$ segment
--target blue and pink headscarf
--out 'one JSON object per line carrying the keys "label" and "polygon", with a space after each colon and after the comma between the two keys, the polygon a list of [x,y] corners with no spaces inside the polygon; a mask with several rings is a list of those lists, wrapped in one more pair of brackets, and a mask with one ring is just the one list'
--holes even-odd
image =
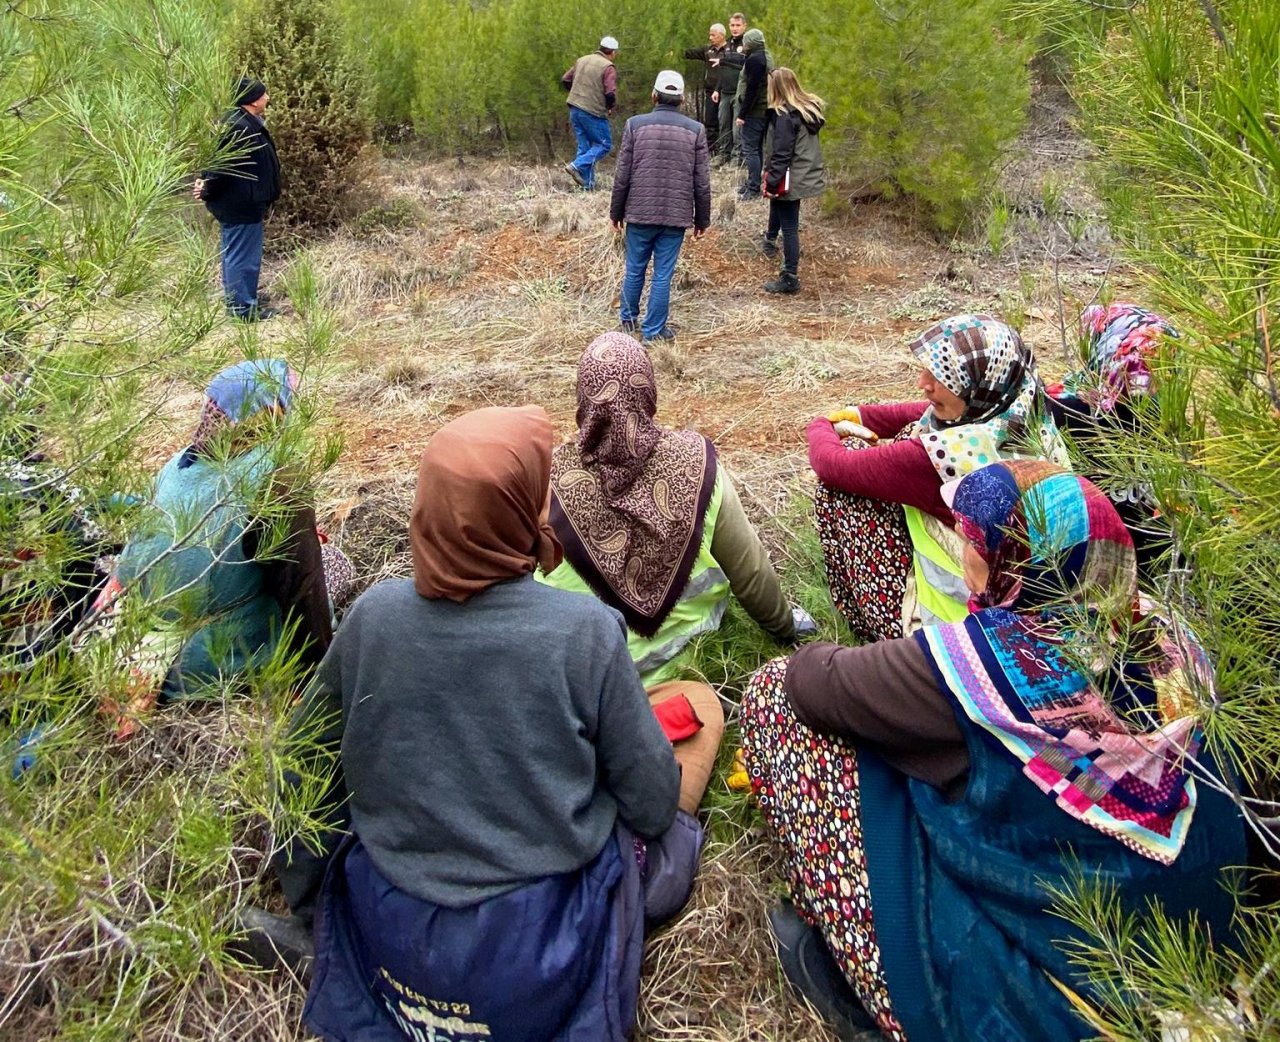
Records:
{"label": "blue and pink headscarf", "polygon": [[224,431],[248,420],[265,410],[277,408],[287,412],[300,378],[283,359],[258,359],[242,361],[227,367],[218,373],[209,384],[200,418],[192,438],[189,456],[198,456],[206,454],[212,442]]}
{"label": "blue and pink headscarf", "polygon": [[1108,497],[1089,481],[1044,461],[1014,460],[989,466],[955,483],[948,493],[964,536],[990,566],[990,577],[973,613],[963,622],[926,628],[915,635],[948,692],[971,723],[990,734],[1023,765],[1023,772],[1067,813],[1153,860],[1171,864],[1182,848],[1196,805],[1196,785],[1187,772],[1187,759],[1197,756],[1203,736],[1193,711],[1212,678],[1207,657],[1191,635],[1172,619],[1139,612],[1133,542]]}

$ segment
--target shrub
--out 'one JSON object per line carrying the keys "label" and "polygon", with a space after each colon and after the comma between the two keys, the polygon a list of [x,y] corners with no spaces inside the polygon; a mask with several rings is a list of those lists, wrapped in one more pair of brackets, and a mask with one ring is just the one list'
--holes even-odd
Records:
{"label": "shrub", "polygon": [[232,24],[230,37],[243,68],[267,85],[272,96],[269,124],[280,155],[284,193],[276,208],[283,218],[299,224],[323,227],[335,223],[365,179],[362,168],[372,129],[367,82],[342,37],[341,24],[324,0],[253,0],[240,8]]}

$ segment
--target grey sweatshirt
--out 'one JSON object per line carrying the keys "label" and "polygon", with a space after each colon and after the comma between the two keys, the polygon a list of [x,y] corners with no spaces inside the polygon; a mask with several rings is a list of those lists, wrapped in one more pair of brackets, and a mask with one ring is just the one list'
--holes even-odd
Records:
{"label": "grey sweatshirt", "polygon": [[537,878],[579,869],[601,851],[618,818],[643,837],[659,836],[674,821],[679,785],[679,770],[628,655],[622,617],[592,597],[550,588],[527,576],[494,585],[463,604],[420,597],[409,579],[386,580],[369,589],[350,609],[320,667],[299,722],[331,717],[321,741],[341,744],[341,768],[350,797],[352,827],[380,871],[401,890],[448,907],[465,907]]}

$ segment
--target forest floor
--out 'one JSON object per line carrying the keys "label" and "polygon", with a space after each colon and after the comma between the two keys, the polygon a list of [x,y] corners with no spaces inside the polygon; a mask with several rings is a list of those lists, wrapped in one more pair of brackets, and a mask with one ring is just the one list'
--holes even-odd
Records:
{"label": "forest floor", "polygon": [[[1111,244],[1083,175],[1088,152],[1070,125],[1071,105],[1058,88],[1041,87],[1026,131],[1009,155],[992,212],[968,235],[940,241],[898,204],[813,200],[802,209],[801,293],[785,299],[760,290],[776,267],[758,251],[768,204],[736,200],[737,170],[713,175],[713,226],[701,240],[687,239],[677,269],[671,315],[680,336],[653,353],[660,388],[659,421],[671,427],[694,427],[715,441],[774,557],[787,558],[806,470],[803,428],[812,415],[842,405],[912,396],[917,369],[905,343],[941,316],[963,311],[995,312],[1020,327],[1048,377],[1067,366],[1079,308],[1101,295],[1123,295],[1130,273],[1111,269]],[[615,328],[624,257],[607,219],[611,161],[603,165],[603,191],[575,191],[560,168],[484,160],[423,161],[402,156],[381,163],[374,204],[342,233],[310,250],[347,344],[319,392],[346,448],[321,485],[321,521],[369,580],[409,571],[406,522],[420,451],[432,432],[453,416],[483,405],[541,404],[567,439],[573,432],[575,369],[583,348],[598,333]],[[645,1040],[790,1040],[830,1038],[818,1019],[786,990],[777,968],[765,916],[767,903],[784,889],[778,864],[744,802],[712,780],[713,830],[698,889],[682,917],[649,944],[640,1017]],[[294,1038],[299,987],[283,980],[269,987],[283,1001],[265,1038]]]}

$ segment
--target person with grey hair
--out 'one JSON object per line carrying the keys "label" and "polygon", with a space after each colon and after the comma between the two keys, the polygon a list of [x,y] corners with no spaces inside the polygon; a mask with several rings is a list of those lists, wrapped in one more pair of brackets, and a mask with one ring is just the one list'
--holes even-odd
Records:
{"label": "person with grey hair", "polygon": [[[719,104],[722,77],[729,70],[721,63],[727,52],[727,41],[725,27],[720,22],[710,25],[707,45],[684,49],[683,55],[686,59],[706,62],[706,69],[703,90],[699,99],[699,118],[706,128],[709,150],[716,151],[722,129]],[[727,134],[731,133],[731,127],[725,126],[722,131]]]}
{"label": "person with grey hair", "polygon": [[[696,239],[709,226],[711,218],[710,168],[705,127],[679,112],[684,92],[684,78],[676,71],[664,70],[657,75],[652,94],[654,110],[628,119],[624,129],[611,196],[610,219],[616,232],[625,230],[625,273],[620,295],[620,324],[624,331],[635,332],[638,325],[644,344],[675,339],[675,333],[667,323],[671,282],[686,232],[692,226]],[[639,304],[651,258],[654,264],[648,306],[642,323],[639,319]]]}

